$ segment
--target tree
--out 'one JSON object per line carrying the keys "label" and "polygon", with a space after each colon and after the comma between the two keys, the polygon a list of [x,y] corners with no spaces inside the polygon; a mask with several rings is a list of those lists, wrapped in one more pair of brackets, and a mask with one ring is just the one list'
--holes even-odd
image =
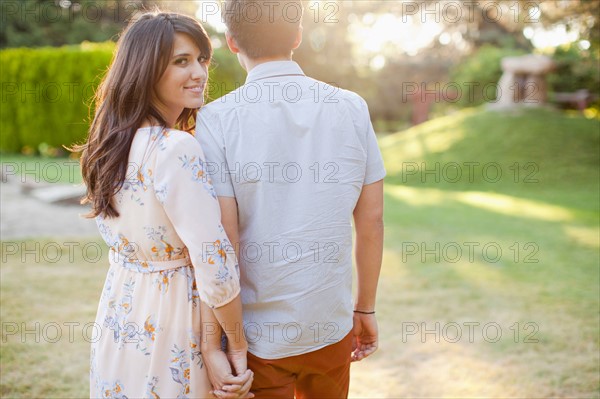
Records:
{"label": "tree", "polygon": [[195,2],[191,1],[143,0],[1,0],[0,5],[1,22],[0,37],[0,48],[17,47],[59,46],[67,44],[77,44],[83,41],[99,42],[114,39],[125,26],[128,20],[139,11],[150,9],[156,6],[193,15],[197,8]]}

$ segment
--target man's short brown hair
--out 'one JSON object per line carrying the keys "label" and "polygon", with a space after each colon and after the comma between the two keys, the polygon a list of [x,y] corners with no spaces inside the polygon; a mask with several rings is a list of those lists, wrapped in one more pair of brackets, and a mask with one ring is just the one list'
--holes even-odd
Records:
{"label": "man's short brown hair", "polygon": [[289,56],[292,52],[303,15],[303,8],[301,0],[225,0],[222,9],[223,19],[228,29],[230,35],[235,41],[238,47],[244,54],[253,59],[272,57]]}

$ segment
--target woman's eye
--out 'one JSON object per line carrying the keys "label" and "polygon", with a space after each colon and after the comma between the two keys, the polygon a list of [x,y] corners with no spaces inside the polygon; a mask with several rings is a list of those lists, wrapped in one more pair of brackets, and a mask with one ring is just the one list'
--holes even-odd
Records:
{"label": "woman's eye", "polygon": [[200,56],[198,59],[199,62],[202,63],[207,63],[209,61],[209,57],[205,56]]}
{"label": "woman's eye", "polygon": [[180,58],[175,61],[175,64],[180,65],[185,65],[187,63],[187,59],[185,58]]}

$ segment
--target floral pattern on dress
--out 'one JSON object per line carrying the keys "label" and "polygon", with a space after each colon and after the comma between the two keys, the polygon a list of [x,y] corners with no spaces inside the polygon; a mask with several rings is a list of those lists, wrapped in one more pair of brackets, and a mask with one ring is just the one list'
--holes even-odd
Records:
{"label": "floral pattern on dress", "polygon": [[190,330],[189,332],[190,340],[190,347],[191,359],[193,363],[195,361],[196,365],[200,367],[201,369],[203,366],[203,362],[199,341],[199,337]]}
{"label": "floral pattern on dress", "polygon": [[174,258],[172,257],[178,255],[180,256],[184,254],[184,248],[180,247],[175,247],[168,242],[165,237],[167,230],[165,226],[159,226],[156,228],[149,226],[145,226],[144,228],[146,231],[147,237],[155,243],[151,250],[157,259],[166,260],[170,260]]}
{"label": "floral pattern on dress", "polygon": [[190,365],[187,354],[185,349],[179,349],[176,343],[171,351],[172,355],[171,366],[169,367],[171,371],[173,381],[181,385],[181,390],[177,397],[179,399],[188,398],[190,391]]}
{"label": "floral pattern on dress", "polygon": [[167,147],[168,138],[172,135],[168,129],[160,129],[160,130],[156,132],[154,130],[151,134],[151,140],[154,144],[151,145],[156,145],[159,150],[164,151]]}
{"label": "floral pattern on dress", "polygon": [[[146,192],[153,183],[152,179],[153,175],[152,169],[145,164],[130,163],[126,173],[126,177],[120,192],[124,194],[130,191],[130,198],[139,205],[143,206],[144,202],[142,192]],[[123,197],[121,197],[121,202],[123,201]]]}
{"label": "floral pattern on dress", "polygon": [[187,282],[187,287],[188,301],[192,303],[193,307],[195,307],[199,304],[200,298],[198,290],[196,278],[195,277],[193,268],[187,267],[183,270],[185,274]]}
{"label": "floral pattern on dress", "polygon": [[204,188],[213,198],[217,198],[216,192],[208,175],[205,171],[204,161],[200,157],[194,156],[190,157],[186,155],[178,157],[184,170],[188,170],[192,172],[192,180],[196,182],[202,182]]}
{"label": "floral pattern on dress", "polygon": [[[156,337],[157,329],[157,323],[153,315],[149,315],[146,319],[144,323],[144,331],[138,331],[138,336],[146,338],[145,342],[149,341],[154,342]],[[142,348],[141,345],[143,341],[138,342],[138,348],[146,354],[147,348]]]}
{"label": "floral pattern on dress", "polygon": [[148,382],[147,385],[146,396],[147,398],[156,399],[160,399],[160,397],[156,391],[156,385],[158,384],[158,380],[159,380],[157,376],[153,376]]}
{"label": "floral pattern on dress", "polygon": [[[231,243],[226,239],[221,240],[216,240],[213,244],[211,252],[208,256],[208,263],[212,265],[217,263],[218,267],[215,277],[220,283],[224,283],[233,278],[228,267],[226,267],[227,257],[227,251],[234,251]],[[239,278],[239,267],[236,262],[235,268]]]}
{"label": "floral pattern on dress", "polygon": [[112,230],[105,218],[101,216],[96,216],[96,222],[100,233],[106,244],[116,253],[114,256],[122,257],[127,260],[136,258],[139,251],[139,247],[136,243],[131,241],[122,233],[117,234],[113,234]]}
{"label": "floral pattern on dress", "polygon": [[131,278],[124,286],[124,295],[118,299],[114,297],[108,301],[108,307],[113,310],[112,315],[107,315],[104,320],[104,326],[113,332],[113,336],[114,342],[119,344],[118,349],[121,350],[125,344],[135,343],[137,349],[147,355],[151,353],[152,347],[158,327],[153,315],[147,316],[142,327],[135,323],[129,322],[128,316],[132,310],[133,293],[135,288],[135,282]]}
{"label": "floral pattern on dress", "polygon": [[179,276],[186,280],[188,302],[191,302],[194,307],[198,305],[200,299],[196,281],[194,274],[193,267],[189,266],[186,266],[175,269],[162,270],[156,273],[155,274],[154,283],[157,287],[160,293],[163,295],[167,294],[172,280]]}
{"label": "floral pattern on dress", "polygon": [[179,269],[171,269],[169,270],[162,270],[158,272],[156,278],[155,276],[154,282],[158,287],[161,294],[167,294],[170,282],[175,273],[177,273]]}
{"label": "floral pattern on dress", "polygon": [[100,390],[101,390],[103,399],[128,399],[128,397],[124,394],[123,389],[123,385],[118,379],[116,382],[110,383],[105,383],[107,382],[102,383]]}
{"label": "floral pattern on dress", "polygon": [[[131,200],[140,206],[144,205],[144,197],[141,193],[149,190],[148,189],[152,183],[152,170],[143,164],[133,170],[127,172],[131,175],[128,175],[123,183],[123,187],[121,187],[121,191],[124,195],[129,192]],[[121,197],[121,203],[125,197]]]}
{"label": "floral pattern on dress", "polygon": [[116,241],[112,247],[111,247],[118,255],[123,257],[128,260],[135,259],[137,257],[139,250],[138,246],[135,242],[131,242],[128,238],[121,234],[119,234]]}
{"label": "floral pattern on dress", "polygon": [[164,205],[164,203],[168,193],[167,191],[168,189],[167,185],[163,184],[156,184],[155,187],[155,194],[156,198],[161,205]]}

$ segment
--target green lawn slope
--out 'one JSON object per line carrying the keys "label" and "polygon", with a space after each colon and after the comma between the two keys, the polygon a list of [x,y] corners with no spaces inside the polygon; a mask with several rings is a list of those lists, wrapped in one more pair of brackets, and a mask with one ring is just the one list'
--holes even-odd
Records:
{"label": "green lawn slope", "polygon": [[[463,110],[451,116],[439,118],[382,139],[380,143],[388,172],[387,182],[412,186],[426,186],[452,190],[479,190],[516,193],[537,197],[549,191],[576,190],[597,194],[599,176],[600,121],[546,109],[521,109],[509,111],[487,111],[483,108]],[[461,176],[457,179],[458,168],[453,163],[460,165]],[[558,201],[567,197],[559,195]],[[434,172],[437,164],[440,172]]]}

